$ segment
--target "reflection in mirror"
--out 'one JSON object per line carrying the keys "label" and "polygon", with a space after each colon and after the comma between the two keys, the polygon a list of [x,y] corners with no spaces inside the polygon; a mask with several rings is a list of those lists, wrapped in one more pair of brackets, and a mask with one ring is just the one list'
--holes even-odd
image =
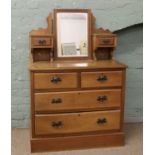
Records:
{"label": "reflection in mirror", "polygon": [[88,55],[88,14],[86,13],[73,13],[65,12],[63,13],[57,13],[57,49],[58,57],[87,57]]}

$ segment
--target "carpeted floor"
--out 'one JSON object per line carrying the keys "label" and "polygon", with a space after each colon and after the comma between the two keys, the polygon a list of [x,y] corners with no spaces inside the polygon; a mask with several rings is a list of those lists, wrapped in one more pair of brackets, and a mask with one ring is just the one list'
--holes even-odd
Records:
{"label": "carpeted floor", "polygon": [[[143,124],[141,123],[135,123],[131,124],[131,123],[129,124],[125,124],[126,142],[125,146],[121,147],[117,147],[101,148],[90,149],[80,150],[66,151],[42,153],[34,153],[34,155],[142,155],[143,153]],[[30,150],[30,142],[29,144],[30,137],[30,133],[29,129],[12,129],[12,155],[31,155]]]}

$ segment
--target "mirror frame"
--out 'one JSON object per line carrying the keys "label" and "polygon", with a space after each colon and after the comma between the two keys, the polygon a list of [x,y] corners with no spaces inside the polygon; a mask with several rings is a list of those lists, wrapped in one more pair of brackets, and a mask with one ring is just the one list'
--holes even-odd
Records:
{"label": "mirror frame", "polygon": [[[55,39],[54,43],[55,41],[54,48],[54,59],[57,60],[84,60],[93,59],[92,48],[92,38],[91,40],[93,27],[92,22],[92,14],[90,9],[54,9],[54,33]],[[82,57],[75,57],[77,56],[69,57],[58,57],[57,48],[57,13],[87,13],[88,15],[88,56]]]}

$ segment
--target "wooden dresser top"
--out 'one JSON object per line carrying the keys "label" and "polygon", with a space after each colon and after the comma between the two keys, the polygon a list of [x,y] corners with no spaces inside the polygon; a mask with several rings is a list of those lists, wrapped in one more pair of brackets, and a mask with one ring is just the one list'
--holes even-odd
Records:
{"label": "wooden dresser top", "polygon": [[104,60],[100,61],[86,60],[74,61],[76,60],[72,61],[61,61],[45,62],[46,61],[42,62],[34,62],[30,61],[29,64],[29,70],[35,71],[39,71],[44,70],[44,71],[53,70],[61,70],[66,69],[64,70],[81,69],[98,69],[96,68],[101,69],[122,69],[127,67],[126,65],[118,62],[119,61],[113,60]]}

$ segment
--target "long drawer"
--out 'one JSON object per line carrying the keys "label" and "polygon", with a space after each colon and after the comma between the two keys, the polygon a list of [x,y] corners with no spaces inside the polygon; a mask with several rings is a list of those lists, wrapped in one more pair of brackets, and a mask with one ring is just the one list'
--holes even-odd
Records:
{"label": "long drawer", "polygon": [[35,73],[34,76],[34,88],[37,89],[53,89],[60,88],[58,89],[65,88],[76,88],[77,86],[77,73]]}
{"label": "long drawer", "polygon": [[122,71],[105,71],[101,72],[82,72],[81,75],[81,87],[84,88],[102,87],[106,87],[121,86],[122,84]]}
{"label": "long drawer", "polygon": [[114,111],[109,111],[89,112],[74,113],[58,114],[54,114],[40,115],[36,115],[35,118],[35,134],[38,135],[44,135],[63,134],[87,132],[96,131],[104,131],[109,130],[120,129],[120,111],[118,110]]}
{"label": "long drawer", "polygon": [[55,111],[74,110],[82,110],[99,108],[112,107],[120,107],[121,101],[121,90],[119,89],[110,89],[106,90],[95,90],[83,91],[79,91],[59,92],[55,92],[39,93],[35,93],[34,97],[35,103],[35,111]]}

